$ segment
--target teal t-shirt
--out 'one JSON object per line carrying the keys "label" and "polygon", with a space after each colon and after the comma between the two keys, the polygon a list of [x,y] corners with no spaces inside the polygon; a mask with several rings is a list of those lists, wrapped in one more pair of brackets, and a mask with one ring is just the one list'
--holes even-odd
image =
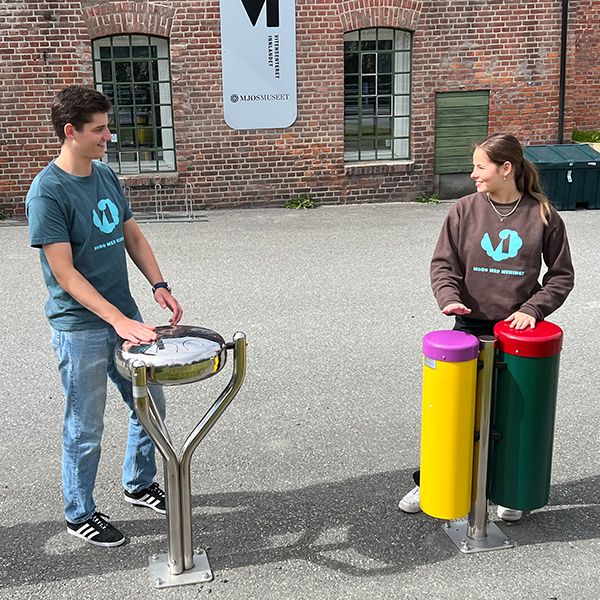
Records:
{"label": "teal t-shirt", "polygon": [[[74,266],[102,296],[127,316],[131,318],[137,313],[137,307],[130,293],[124,242],[123,223],[132,217],[120,184],[114,172],[102,162],[92,161],[92,175],[84,177],[74,176],[65,172],[52,162],[35,177],[26,198],[26,212],[29,223],[30,242],[33,247],[41,248],[45,243],[66,242],[71,244]],[[100,328],[108,324],[81,305],[60,287],[51,271],[44,252],[39,250],[44,279],[49,292],[45,313],[50,323],[55,329],[69,331]]]}

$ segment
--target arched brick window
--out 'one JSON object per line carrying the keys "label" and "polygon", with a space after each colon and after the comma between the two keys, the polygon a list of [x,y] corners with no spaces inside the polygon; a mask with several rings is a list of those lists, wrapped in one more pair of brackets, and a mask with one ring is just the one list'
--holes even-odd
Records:
{"label": "arched brick window", "polygon": [[411,60],[412,36],[410,31],[387,28],[370,28],[344,33],[344,70],[345,74],[344,93],[344,120],[345,160],[349,162],[410,159]]}
{"label": "arched brick window", "polygon": [[136,34],[125,34],[99,38],[93,41],[94,76],[96,88],[107,96],[114,105],[109,126],[113,134],[113,140],[108,145],[105,161],[119,174],[168,172],[176,170],[169,49],[168,39],[162,37]]}

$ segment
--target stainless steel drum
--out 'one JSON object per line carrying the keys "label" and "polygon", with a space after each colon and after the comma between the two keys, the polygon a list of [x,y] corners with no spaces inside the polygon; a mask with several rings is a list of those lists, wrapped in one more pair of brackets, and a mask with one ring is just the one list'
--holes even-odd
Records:
{"label": "stainless steel drum", "polygon": [[219,372],[226,364],[227,354],[225,340],[217,333],[208,329],[192,326],[162,326],[156,328],[157,338],[154,343],[135,345],[126,341],[116,352],[115,357],[117,369],[122,376],[131,380],[130,363],[136,359],[142,359],[146,368],[148,382],[163,385],[177,385],[196,382],[212,376]]}
{"label": "stainless steel drum", "polygon": [[[235,333],[232,343],[228,343],[216,332],[199,327],[185,326],[157,327],[157,339],[154,343],[134,345],[125,341],[115,352],[115,363],[120,374],[131,381],[136,414],[163,457],[166,489],[168,554],[150,556],[150,574],[157,588],[210,581],[213,577],[206,553],[202,550],[192,551],[191,496],[190,464],[193,452],[236,395],[244,380],[246,369],[246,339],[243,333]],[[228,349],[234,351],[234,361],[231,379],[221,394],[187,437],[179,453],[176,452],[165,424],[148,390],[147,384],[177,385],[201,381],[218,373],[226,365]]]}

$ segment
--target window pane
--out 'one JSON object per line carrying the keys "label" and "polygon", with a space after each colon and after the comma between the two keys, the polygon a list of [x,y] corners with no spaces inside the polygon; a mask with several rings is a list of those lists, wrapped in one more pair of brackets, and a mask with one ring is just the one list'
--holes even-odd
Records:
{"label": "window pane", "polygon": [[163,81],[170,81],[169,66],[169,60],[158,60],[158,80]]}
{"label": "window pane", "polygon": [[150,42],[151,46],[155,47],[157,49],[156,58],[163,58],[167,59],[169,58],[167,41],[163,38],[151,37]]}
{"label": "window pane", "polygon": [[392,100],[391,96],[379,96],[377,99],[377,114],[381,116],[385,116],[390,115],[391,117],[392,111]]}
{"label": "window pane", "polygon": [[344,67],[345,73],[350,74],[359,72],[359,55],[356,53],[346,53],[344,56]]}
{"label": "window pane", "polygon": [[358,135],[347,134],[344,138],[344,143],[345,151],[348,152],[358,153],[359,146],[358,139]]}
{"label": "window pane", "polygon": [[121,147],[126,146],[135,146],[136,144],[134,129],[127,127],[120,127],[120,136],[119,140]]}
{"label": "window pane", "polygon": [[410,92],[410,74],[399,74],[395,76],[394,87],[396,93],[409,94]]}
{"label": "window pane", "polygon": [[402,72],[406,73],[410,71],[410,52],[395,52],[395,72]]}
{"label": "window pane", "polygon": [[359,93],[359,75],[346,75],[344,81],[344,96],[349,97],[357,96]]}
{"label": "window pane", "polygon": [[369,51],[376,50],[376,29],[368,29],[366,30],[360,30],[360,47],[361,51]]}
{"label": "window pane", "polygon": [[377,133],[378,137],[381,136],[387,137],[391,136],[392,132],[392,122],[391,118],[377,118]]}
{"label": "window pane", "polygon": [[347,98],[345,99],[344,110],[344,116],[354,116],[358,115],[358,108],[359,104],[358,99],[358,95],[357,97]]}
{"label": "window pane", "polygon": [[378,56],[378,60],[377,69],[378,73],[392,73],[392,63],[393,65],[392,57],[392,53],[380,53]]}
{"label": "window pane", "polygon": [[119,126],[121,127],[126,126],[132,126],[134,122],[133,115],[133,109],[130,107],[119,107],[118,111],[119,119]]}
{"label": "window pane", "polygon": [[99,91],[104,94],[108,97],[112,104],[114,104],[114,86],[111,84],[102,84],[104,85],[96,86]]}
{"label": "window pane", "polygon": [[101,80],[104,81],[112,81],[112,66],[111,62],[107,61],[102,61],[100,62],[101,70]]}
{"label": "window pane", "polygon": [[392,93],[392,75],[379,75],[377,83],[377,93],[380,94],[388,95]]}
{"label": "window pane", "polygon": [[396,96],[394,99],[394,114],[397,116],[408,116],[410,112],[410,100],[409,96]]}
{"label": "window pane", "polygon": [[379,42],[377,44],[378,50],[392,50],[393,48],[394,31],[391,29],[379,29],[377,37]]}
{"label": "window pane", "polygon": [[[151,147],[155,146],[154,135],[154,129],[151,127],[138,126],[136,129],[137,138],[137,142],[138,146],[143,147]],[[139,120],[142,117],[138,117]]]}
{"label": "window pane", "polygon": [[137,152],[122,152],[121,155],[121,162],[125,163],[128,162],[136,162],[136,164],[138,159],[137,156],[138,156]]}
{"label": "window pane", "polygon": [[362,97],[362,116],[369,115],[375,116],[375,108],[376,100],[373,96],[372,98],[366,97]]}
{"label": "window pane", "polygon": [[164,162],[159,163],[159,170],[166,171],[175,170],[175,155],[174,151],[169,151],[162,152],[162,161]]}
{"label": "window pane", "polygon": [[113,57],[122,59],[125,58],[129,58],[130,54],[130,50],[128,45],[115,45],[115,47],[113,47]]}
{"label": "window pane", "polygon": [[107,58],[111,58],[110,43],[110,38],[107,39],[97,40],[94,42],[94,46],[93,55],[94,59]]}
{"label": "window pane", "polygon": [[134,35],[131,37],[132,53],[132,57],[149,57],[150,54],[149,49],[149,36]]}
{"label": "window pane", "polygon": [[376,91],[376,76],[362,76],[362,86],[361,90],[363,95],[375,95]]}
{"label": "window pane", "polygon": [[403,49],[410,50],[411,48],[411,35],[409,31],[395,30],[396,37],[396,41],[395,48],[399,50]]}
{"label": "window pane", "polygon": [[346,117],[344,120],[344,132],[345,136],[353,136],[358,138],[359,125],[359,121],[358,117]]}
{"label": "window pane", "polygon": [[173,129],[169,128],[163,128],[157,131],[159,138],[157,141],[157,146],[161,146],[166,149],[174,149],[175,145],[174,134]]}
{"label": "window pane", "polygon": [[394,154],[394,158],[398,159],[409,158],[409,144],[408,139],[395,139],[394,142],[394,149],[393,147]]}
{"label": "window pane", "polygon": [[362,54],[362,74],[376,74],[376,57],[377,55],[373,53],[367,54]]}
{"label": "window pane", "polygon": [[139,84],[134,86],[135,97],[135,101],[137,105],[147,105],[151,104],[151,86],[148,84]]}
{"label": "window pane", "polygon": [[363,135],[361,139],[360,144],[361,153],[363,152],[372,151],[371,157],[374,158],[374,153],[376,142],[375,136],[369,135]]}
{"label": "window pane", "polygon": [[129,105],[133,104],[133,93],[132,86],[128,85],[117,85],[117,103],[120,105]]}
{"label": "window pane", "polygon": [[150,77],[148,66],[148,63],[144,61],[140,62],[133,62],[133,77],[134,81],[139,82],[145,82],[149,81]]}
{"label": "window pane", "polygon": [[159,83],[159,92],[160,104],[171,104],[171,92],[170,83]]}
{"label": "window pane", "polygon": [[407,137],[409,134],[409,117],[403,117],[394,119],[394,137]]}
{"label": "window pane", "polygon": [[359,44],[358,40],[354,41],[349,41],[345,36],[344,47],[344,52],[349,53],[357,53],[359,49]]}
{"label": "window pane", "polygon": [[157,152],[144,151],[140,153],[140,172],[157,172]]}
{"label": "window pane", "polygon": [[115,62],[116,82],[132,82],[132,67],[130,62]]}

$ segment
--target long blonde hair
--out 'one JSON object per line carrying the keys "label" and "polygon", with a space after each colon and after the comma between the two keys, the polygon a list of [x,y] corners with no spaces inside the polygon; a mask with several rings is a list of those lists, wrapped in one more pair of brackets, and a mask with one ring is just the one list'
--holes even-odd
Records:
{"label": "long blonde hair", "polygon": [[539,203],[540,215],[544,224],[548,226],[548,219],[551,213],[550,208],[550,201],[541,189],[540,178],[536,167],[524,157],[521,144],[514,135],[505,133],[494,133],[476,146],[486,153],[490,161],[501,167],[506,162],[510,162],[513,168],[516,187],[519,192],[526,193],[536,199]]}

